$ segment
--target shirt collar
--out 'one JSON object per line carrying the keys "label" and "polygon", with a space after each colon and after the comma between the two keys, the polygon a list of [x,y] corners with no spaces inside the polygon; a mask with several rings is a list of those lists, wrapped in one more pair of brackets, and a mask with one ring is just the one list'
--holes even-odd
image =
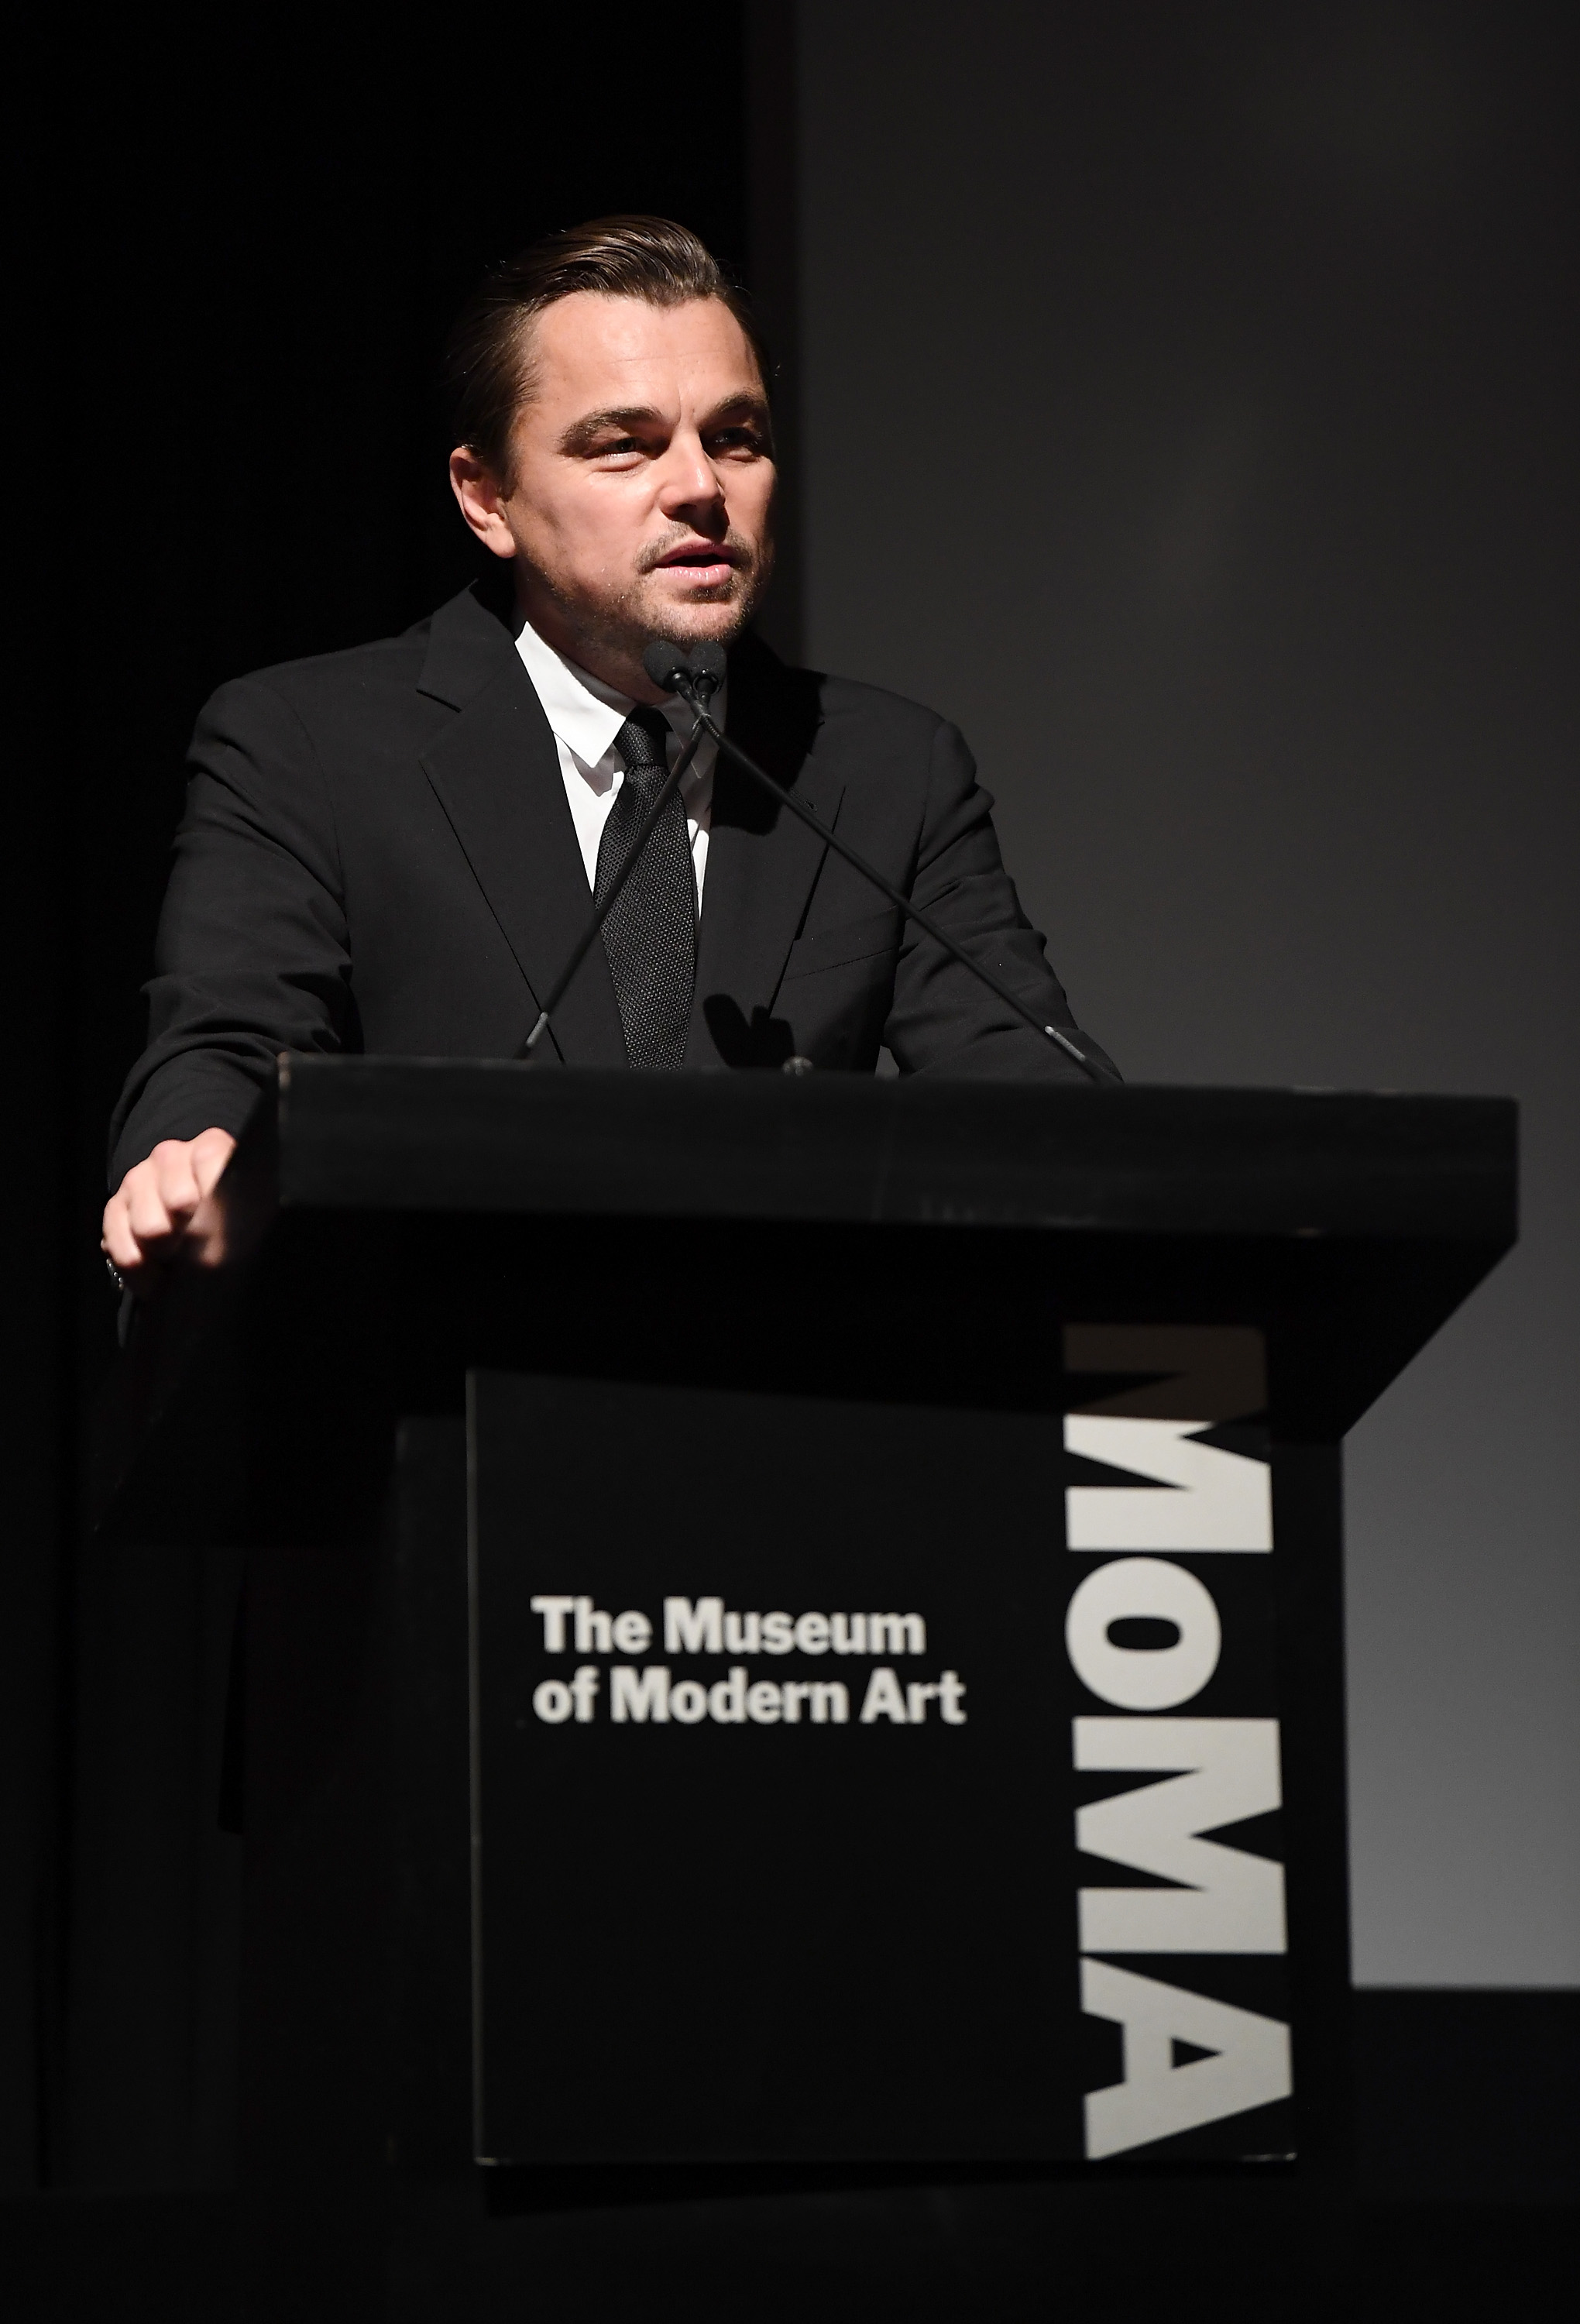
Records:
{"label": "shirt collar", "polygon": [[613,745],[615,736],[634,706],[632,700],[567,660],[540,637],[528,622],[524,622],[517,639],[517,650],[531,679],[552,731],[584,765],[595,768]]}
{"label": "shirt collar", "polygon": [[[613,748],[615,736],[636,706],[633,700],[559,654],[525,621],[516,639],[517,650],[533,684],[552,732],[585,768],[596,768]],[[689,706],[675,695],[659,706],[673,732],[682,739],[689,735],[694,721]],[[712,764],[715,745],[704,736],[691,782],[700,779]],[[712,704],[713,716],[721,724],[726,717],[728,685],[721,687]]]}
{"label": "shirt collar", "polygon": [[[523,622],[516,645],[554,733],[586,768],[596,768],[612,748],[616,734],[635,706],[634,701],[559,654],[538,635],[529,622]],[[673,695],[660,707],[673,732],[681,737],[690,733],[694,715],[681,698]],[[715,716],[721,720],[725,712],[724,688],[713,705]],[[703,753],[711,762],[712,745],[704,739]]]}

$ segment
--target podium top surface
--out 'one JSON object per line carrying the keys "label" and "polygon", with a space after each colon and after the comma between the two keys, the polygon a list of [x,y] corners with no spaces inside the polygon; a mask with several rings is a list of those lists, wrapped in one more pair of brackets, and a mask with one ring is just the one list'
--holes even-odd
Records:
{"label": "podium top surface", "polygon": [[511,1062],[291,1058],[281,1065],[275,1185],[281,1210],[446,1212],[1014,1229],[1172,1236],[1381,1239],[1480,1245],[1490,1260],[1516,1239],[1517,1109],[1510,1100],[1277,1089],[1116,1088],[761,1074],[671,1076],[547,1070]]}
{"label": "podium top surface", "polygon": [[297,1469],[363,1427],[350,1416],[446,1410],[472,1370],[654,1378],[930,1403],[1043,1408],[1057,1397],[1061,1323],[1251,1325],[1267,1333],[1272,1415],[1285,1434],[1335,1443],[1484,1277],[1516,1238],[1516,1107],[1506,1100],[1269,1090],[1061,1086],[773,1074],[640,1076],[485,1062],[292,1057],[281,1065],[279,1106],[261,1109],[219,1186],[218,1264],[178,1268],[139,1321],[101,1401],[93,1504],[168,1540],[177,1488],[188,1496],[193,1538],[221,1538],[193,1448],[213,1467],[234,1424],[261,1450],[242,1494],[258,1524],[274,1447],[292,1446]]}

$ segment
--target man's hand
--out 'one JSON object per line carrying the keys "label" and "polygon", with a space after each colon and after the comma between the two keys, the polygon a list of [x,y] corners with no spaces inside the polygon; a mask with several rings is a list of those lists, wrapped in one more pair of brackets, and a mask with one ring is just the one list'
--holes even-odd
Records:
{"label": "man's hand", "polygon": [[236,1139],[223,1129],[210,1128],[190,1141],[165,1140],[128,1173],[104,1212],[102,1248],[130,1289],[145,1289],[160,1267],[179,1249],[198,1264],[215,1265],[222,1255],[217,1209],[208,1200],[235,1149]]}

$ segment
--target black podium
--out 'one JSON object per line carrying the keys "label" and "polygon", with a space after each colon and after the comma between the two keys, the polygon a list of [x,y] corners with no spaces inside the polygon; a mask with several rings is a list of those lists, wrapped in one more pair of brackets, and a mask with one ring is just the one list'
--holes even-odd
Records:
{"label": "black podium", "polygon": [[[1514,1239],[1514,1108],[1502,1102],[1337,1094],[582,1074],[496,1064],[297,1060],[224,1182],[225,1264],[179,1278],[141,1320],[102,1416],[98,1503],[109,1538],[244,1544],[248,1554],[232,1761],[247,1845],[242,2166],[255,2229],[256,2314],[514,2315],[547,2264],[523,2220],[595,2218],[639,2255],[731,2202],[813,2197],[870,2240],[873,2189],[1009,2183],[1247,2182],[1252,2190],[1342,2184],[1349,2135],[1339,1439]],[[603,2313],[566,2295],[539,2313]]]}

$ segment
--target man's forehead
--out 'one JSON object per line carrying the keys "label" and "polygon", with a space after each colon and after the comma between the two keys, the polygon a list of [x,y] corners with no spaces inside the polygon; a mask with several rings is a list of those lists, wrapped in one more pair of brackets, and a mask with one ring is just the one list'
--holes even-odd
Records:
{"label": "man's forehead", "polygon": [[629,297],[580,291],[555,303],[535,318],[528,351],[537,397],[574,402],[586,410],[648,408],[670,399],[653,391],[683,384],[705,385],[710,402],[730,393],[761,393],[757,363],[741,326],[721,300],[691,300],[671,308]]}

